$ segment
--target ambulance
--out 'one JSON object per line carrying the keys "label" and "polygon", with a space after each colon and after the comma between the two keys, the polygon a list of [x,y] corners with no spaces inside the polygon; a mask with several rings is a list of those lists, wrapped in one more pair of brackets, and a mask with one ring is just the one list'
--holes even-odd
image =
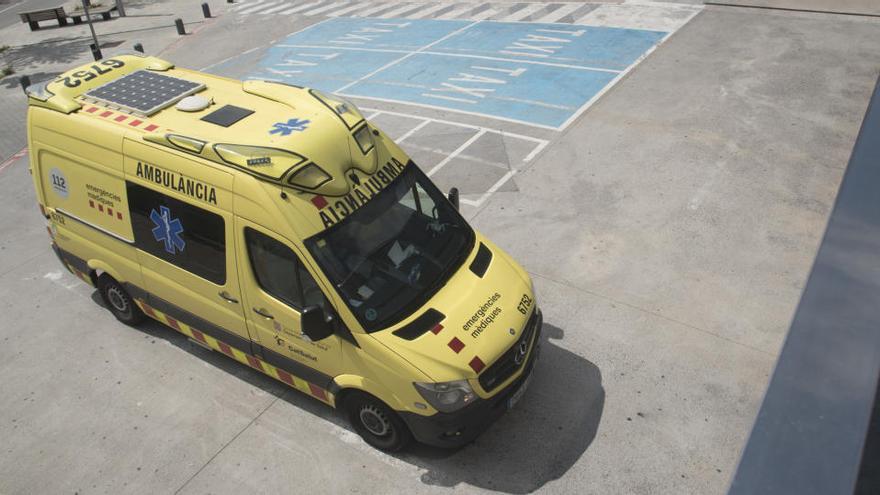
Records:
{"label": "ambulance", "polygon": [[238,81],[180,68],[153,56],[123,55],[76,68],[50,81],[29,86],[27,127],[31,170],[39,206],[47,220],[53,249],[66,269],[97,289],[106,307],[123,324],[136,325],[149,318],[342,411],[365,441],[380,450],[397,451],[413,440],[440,447],[458,447],[471,441],[522,397],[539,351],[542,320],[530,278],[523,268],[466,222],[459,212],[457,190],[445,196],[395,142],[365,118],[352,102],[317,90],[269,81]]}

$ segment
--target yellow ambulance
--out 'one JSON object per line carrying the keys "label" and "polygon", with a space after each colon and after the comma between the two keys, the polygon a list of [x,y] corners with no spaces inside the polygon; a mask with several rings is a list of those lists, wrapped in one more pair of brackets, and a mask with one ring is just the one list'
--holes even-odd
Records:
{"label": "yellow ambulance", "polygon": [[122,322],[134,326],[148,317],[346,413],[356,431],[372,446],[392,452],[413,439],[436,446],[455,447],[469,442],[522,396],[539,350],[542,321],[529,276],[514,260],[467,224],[457,209],[457,194],[444,195],[388,136],[371,124],[351,102],[317,90],[265,81],[242,82],[180,68],[155,57],[124,55],[76,68],[50,81],[28,87],[28,140],[31,170],[40,207],[46,217],[54,251],[70,271],[97,288],[107,308]]}

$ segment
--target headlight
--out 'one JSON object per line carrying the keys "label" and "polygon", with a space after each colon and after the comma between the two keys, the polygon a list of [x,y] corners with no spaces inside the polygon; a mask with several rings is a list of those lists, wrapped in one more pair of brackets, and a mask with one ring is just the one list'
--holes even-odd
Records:
{"label": "headlight", "polygon": [[466,380],[439,383],[414,383],[417,390],[436,410],[443,412],[452,412],[462,408],[474,401],[476,397],[472,389]]}

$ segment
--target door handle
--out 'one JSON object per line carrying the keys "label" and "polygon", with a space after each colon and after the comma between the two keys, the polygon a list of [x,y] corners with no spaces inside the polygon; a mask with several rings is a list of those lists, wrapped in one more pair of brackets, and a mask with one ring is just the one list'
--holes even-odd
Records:
{"label": "door handle", "polygon": [[222,291],[218,293],[219,296],[225,300],[230,303],[238,303],[239,301],[233,297],[226,291]]}
{"label": "door handle", "polygon": [[255,313],[265,318],[270,319],[274,319],[274,316],[273,316],[266,310],[262,308],[258,309],[256,308],[252,308]]}

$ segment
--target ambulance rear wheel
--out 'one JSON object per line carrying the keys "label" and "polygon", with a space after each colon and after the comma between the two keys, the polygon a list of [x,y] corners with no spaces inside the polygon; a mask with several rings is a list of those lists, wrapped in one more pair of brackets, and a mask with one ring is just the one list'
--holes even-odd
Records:
{"label": "ambulance rear wheel", "polygon": [[146,317],[122,285],[114,279],[105,273],[98,280],[98,289],[103,300],[112,314],[120,321],[128,325],[134,326],[142,322]]}
{"label": "ambulance rear wheel", "polygon": [[409,444],[412,439],[411,433],[406,425],[394,411],[382,402],[367,394],[359,392],[353,392],[345,399],[345,408],[352,425],[360,436],[369,444],[377,449],[389,452],[399,451]]}

